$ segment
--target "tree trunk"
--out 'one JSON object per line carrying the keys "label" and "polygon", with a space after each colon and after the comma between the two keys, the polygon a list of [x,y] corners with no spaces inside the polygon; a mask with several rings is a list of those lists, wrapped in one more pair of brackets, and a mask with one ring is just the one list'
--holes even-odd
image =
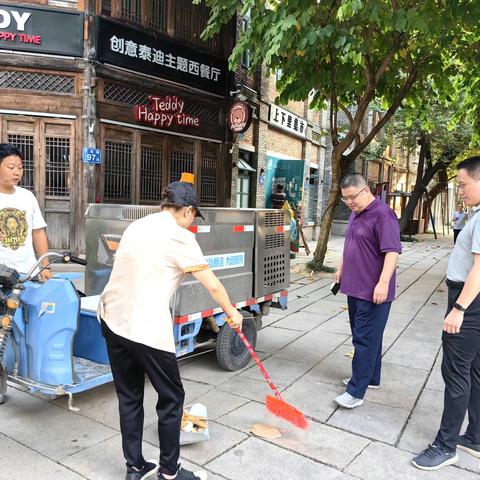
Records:
{"label": "tree trunk", "polygon": [[410,197],[400,220],[400,229],[402,233],[405,233],[413,218],[413,215],[419,200],[424,192],[422,181],[424,174],[425,161],[427,156],[428,142],[426,135],[422,131],[418,142],[420,145],[419,160],[416,179],[414,189]]}
{"label": "tree trunk", "polygon": [[319,267],[323,266],[328,244],[330,233],[334,218],[335,211],[339,201],[340,193],[340,183],[345,166],[344,167],[341,149],[338,145],[333,148],[331,160],[332,164],[332,185],[329,193],[327,205],[322,217],[320,228],[320,232],[313,258],[313,263]]}
{"label": "tree trunk", "polygon": [[437,172],[447,167],[443,162],[438,162],[438,163],[431,165],[426,169],[422,178],[417,181],[414,190],[409,198],[409,200],[400,221],[400,229],[402,233],[406,233],[408,227],[413,217],[413,215],[419,200],[426,189],[429,183]]}
{"label": "tree trunk", "polygon": [[443,169],[438,172],[439,176],[439,182],[436,184],[429,190],[428,195],[429,198],[431,203],[432,203],[435,198],[441,193],[446,190],[446,189],[448,185],[448,177],[446,168],[444,169]]}

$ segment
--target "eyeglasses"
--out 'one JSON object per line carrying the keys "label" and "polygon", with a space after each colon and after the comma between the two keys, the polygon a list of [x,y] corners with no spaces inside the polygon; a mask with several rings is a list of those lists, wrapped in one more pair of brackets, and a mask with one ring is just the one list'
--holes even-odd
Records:
{"label": "eyeglasses", "polygon": [[368,188],[369,187],[364,187],[364,188],[354,195],[346,197],[341,197],[341,200],[345,203],[351,202],[355,201],[360,194]]}

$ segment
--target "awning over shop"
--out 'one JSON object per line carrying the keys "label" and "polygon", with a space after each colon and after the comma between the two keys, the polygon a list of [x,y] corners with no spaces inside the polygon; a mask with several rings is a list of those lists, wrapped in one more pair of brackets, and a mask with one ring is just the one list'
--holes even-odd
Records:
{"label": "awning over shop", "polygon": [[238,169],[251,172],[255,172],[256,170],[248,164],[245,160],[239,159],[238,158],[237,165]]}

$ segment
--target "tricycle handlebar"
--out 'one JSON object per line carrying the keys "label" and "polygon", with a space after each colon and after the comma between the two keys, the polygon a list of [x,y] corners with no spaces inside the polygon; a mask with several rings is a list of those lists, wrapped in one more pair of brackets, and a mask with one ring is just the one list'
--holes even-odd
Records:
{"label": "tricycle handlebar", "polygon": [[[75,263],[81,265],[87,265],[86,260],[82,259],[71,254],[71,252],[66,251],[62,253],[52,252],[47,252],[39,257],[37,261],[23,277],[20,281],[22,283],[31,280],[35,271],[40,267],[45,259],[49,258],[60,260],[64,263]],[[54,261],[50,263],[55,263],[55,260]]]}

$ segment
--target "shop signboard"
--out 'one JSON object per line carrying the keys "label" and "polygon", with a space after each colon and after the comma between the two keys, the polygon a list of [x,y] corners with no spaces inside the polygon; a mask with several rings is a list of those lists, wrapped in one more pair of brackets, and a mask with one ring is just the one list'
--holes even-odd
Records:
{"label": "shop signboard", "polygon": [[185,112],[185,101],[176,96],[151,96],[148,98],[149,102],[147,105],[134,105],[134,115],[136,122],[145,123],[161,129],[167,129],[174,126],[187,127],[200,127],[200,118],[189,114]]}
{"label": "shop signboard", "polygon": [[290,112],[274,104],[271,104],[269,112],[269,123],[273,126],[283,130],[291,134],[305,139],[307,135],[307,121],[301,117]]}
{"label": "shop signboard", "polygon": [[155,36],[136,28],[114,21],[98,17],[97,22],[97,57],[100,62],[147,74],[223,96],[226,94],[228,70],[226,60],[212,55],[201,52],[169,38],[157,35]]}
{"label": "shop signboard", "polygon": [[268,155],[267,162],[265,188],[265,204],[266,208],[272,208],[271,196],[275,190],[276,186],[280,184],[284,187],[283,191],[286,193],[286,197],[292,206],[298,207],[302,202],[304,178],[304,161],[292,159],[283,159]]}
{"label": "shop signboard", "polygon": [[84,19],[82,13],[74,12],[69,12],[39,7],[28,7],[11,4],[0,3],[0,49],[7,50],[14,50],[37,53],[79,57],[83,57],[83,33]]}
{"label": "shop signboard", "polygon": [[252,112],[251,108],[247,102],[243,101],[235,101],[231,106],[228,113],[228,126],[230,130],[234,133],[243,133],[249,129],[252,119]]}

